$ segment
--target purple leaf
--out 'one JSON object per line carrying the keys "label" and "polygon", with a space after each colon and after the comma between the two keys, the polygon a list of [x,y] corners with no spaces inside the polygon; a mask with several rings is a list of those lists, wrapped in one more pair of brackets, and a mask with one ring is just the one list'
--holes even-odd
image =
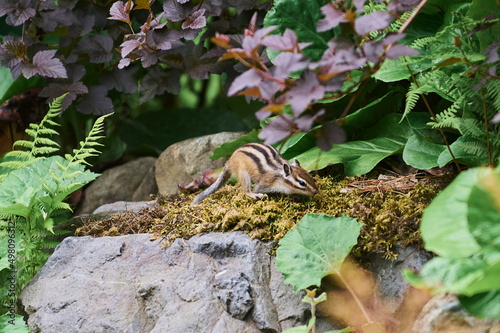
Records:
{"label": "purple leaf", "polygon": [[198,79],[203,80],[208,79],[210,73],[222,73],[221,68],[225,65],[218,62],[219,54],[216,49],[212,49],[213,51],[206,52],[206,50],[202,42],[195,45],[192,41],[188,41],[186,44],[187,51],[184,57],[184,72],[194,79]]}
{"label": "purple leaf", "polygon": [[396,12],[410,11],[411,10],[418,5],[421,1],[422,0],[391,0],[386,9],[391,12],[397,11]]}
{"label": "purple leaf", "polygon": [[235,78],[228,90],[227,96],[232,96],[239,92],[239,91],[243,90],[247,88],[251,88],[259,85],[262,80],[261,76],[257,72],[252,69],[247,70],[247,71]]}
{"label": "purple leaf", "polygon": [[247,56],[251,58],[252,56],[253,51],[257,49],[258,47],[262,45],[263,39],[271,32],[277,28],[277,26],[270,26],[268,27],[256,30],[252,37],[252,35],[248,35],[244,36],[242,43],[242,47]]}
{"label": "purple leaf", "polygon": [[269,111],[261,109],[255,113],[256,118],[260,121],[261,121],[269,117],[272,113],[273,112]]}
{"label": "purple leaf", "polygon": [[130,65],[131,61],[131,59],[129,58],[123,58],[119,61],[118,66],[119,67],[117,68],[122,69]]}
{"label": "purple leaf", "polygon": [[387,58],[395,60],[399,58],[401,56],[407,56],[420,55],[419,51],[416,50],[410,47],[403,45],[394,45],[388,50],[386,54]]}
{"label": "purple leaf", "polygon": [[345,17],[345,13],[335,8],[331,4],[327,4],[320,8],[325,18],[318,21],[317,30],[319,32],[323,32],[331,29],[337,26],[343,22],[349,22]]}
{"label": "purple leaf", "polygon": [[275,50],[295,52],[297,51],[297,36],[293,30],[287,28],[284,32],[282,36],[278,35],[274,35],[266,36],[262,39],[262,45],[268,46],[270,49]]}
{"label": "purple leaf", "polygon": [[265,144],[271,144],[283,140],[291,134],[293,126],[293,122],[291,116],[285,114],[281,114],[281,115],[270,121],[261,131],[258,136],[261,139],[265,140]]}
{"label": "purple leaf", "polygon": [[166,18],[174,22],[183,21],[186,17],[192,13],[194,8],[191,4],[184,5],[180,3],[176,0],[165,0],[163,5],[163,9]]}
{"label": "purple leaf", "polygon": [[[125,7],[126,3],[121,1],[117,1],[111,6],[109,14],[111,16],[107,18],[110,20],[117,20],[125,22],[129,22],[129,20],[130,20],[128,11],[125,10]],[[129,10],[131,9],[130,7]]]}
{"label": "purple leaf", "polygon": [[164,94],[166,92],[173,94],[178,94],[180,90],[180,71],[176,70],[171,70],[167,71],[158,66],[153,69],[149,69],[147,73],[142,80],[140,89],[142,95],[140,101],[142,103],[158,95]]}
{"label": "purple leaf", "polygon": [[3,39],[3,43],[0,48],[0,60],[3,67],[7,67],[11,68],[20,63],[26,55],[26,45],[21,40],[17,40],[11,36],[5,36]]}
{"label": "purple leaf", "polygon": [[87,38],[83,39],[78,43],[77,48],[77,52],[81,54],[89,54],[89,61],[92,63],[103,63],[107,62],[111,60],[113,56],[111,52],[113,45],[113,40],[111,37],[103,35],[94,35]]}
{"label": "purple leaf", "polygon": [[86,114],[102,115],[107,114],[113,112],[113,106],[112,101],[107,95],[107,89],[103,86],[90,86],[88,93],[80,101],[76,108],[80,112]]}
{"label": "purple leaf", "polygon": [[491,121],[494,125],[495,124],[500,122],[500,112],[496,114]]}
{"label": "purple leaf", "polygon": [[355,22],[355,31],[358,35],[363,36],[367,34],[372,31],[378,30],[382,30],[388,27],[393,20],[393,16],[386,12],[374,12],[367,15],[357,18]]}
{"label": "purple leaf", "polygon": [[300,115],[309,105],[311,103],[320,99],[324,98],[325,88],[320,84],[316,75],[313,71],[307,70],[302,73],[301,77],[294,87],[288,92],[288,97],[290,104],[295,116]]}
{"label": "purple leaf", "polygon": [[306,115],[302,116],[295,121],[298,128],[303,131],[307,132],[311,129],[313,124],[314,124],[314,121],[325,114],[325,110],[321,109],[313,115]]}
{"label": "purple leaf", "polygon": [[488,58],[486,62],[484,63],[490,64],[495,62],[499,60],[498,52],[500,45],[500,41],[497,41],[490,44],[484,49],[483,54],[488,55]]}
{"label": "purple leaf", "polygon": [[43,51],[40,51],[35,54],[33,58],[32,64],[28,63],[22,65],[22,72],[25,77],[29,78],[35,75],[57,78],[67,78],[67,73],[65,68],[60,59],[54,57],[57,50],[47,50]]}
{"label": "purple leaf", "polygon": [[137,81],[134,76],[138,69],[137,67],[127,69],[121,70],[116,70],[116,69],[111,72],[106,71],[101,74],[100,78],[100,82],[109,90],[114,89],[120,92],[128,93],[130,94],[138,92],[138,85]]}
{"label": "purple leaf", "polygon": [[120,46],[121,48],[121,54],[122,58],[124,58],[141,45],[141,41],[133,39],[132,39],[124,41]]}
{"label": "purple leaf", "polygon": [[36,27],[42,29],[47,32],[52,32],[58,27],[66,27],[72,25],[78,21],[73,13],[61,8],[57,8],[49,11],[41,11],[34,17],[33,22]]}
{"label": "purple leaf", "polygon": [[182,29],[186,29],[190,28],[193,29],[198,29],[202,28],[206,26],[206,17],[204,16],[205,10],[206,9],[201,9],[196,11],[189,16],[187,18],[182,24]]}
{"label": "purple leaf", "polygon": [[356,8],[356,13],[360,13],[364,12],[364,8],[363,7],[366,0],[354,0],[353,3],[354,1],[354,5]]}
{"label": "purple leaf", "polygon": [[61,105],[63,111],[67,109],[72,102],[78,97],[76,96],[88,93],[87,87],[80,82],[75,82],[68,85],[59,83],[52,83],[45,87],[40,91],[39,96],[44,97],[48,97],[47,103],[52,102],[53,99],[67,93],[67,94],[63,99]]}
{"label": "purple leaf", "polygon": [[146,68],[150,67],[154,65],[158,62],[158,54],[153,52],[147,52],[142,55],[140,59],[141,59],[141,63],[144,68]]}
{"label": "purple leaf", "polygon": [[4,0],[0,2],[0,17],[7,15],[6,23],[12,26],[17,26],[22,24],[32,17],[36,14],[35,8],[30,8],[31,2],[30,0]]}
{"label": "purple leaf", "polygon": [[272,100],[273,96],[278,92],[282,85],[279,83],[275,81],[267,80],[262,80],[258,86],[259,87],[259,91],[263,99],[268,101]]}
{"label": "purple leaf", "polygon": [[317,138],[316,142],[318,147],[324,151],[329,151],[333,144],[339,144],[345,142],[346,138],[345,131],[335,122],[328,122],[323,124],[320,135]]}
{"label": "purple leaf", "polygon": [[339,38],[334,38],[329,43],[330,47],[324,53],[319,63],[321,75],[324,75],[328,77],[332,77],[345,72],[356,69],[362,66],[366,63],[366,58],[362,56],[359,50],[354,47],[350,42],[346,42]]}
{"label": "purple leaf", "polygon": [[275,66],[270,69],[270,74],[279,79],[284,79],[288,78],[290,73],[304,69],[308,66],[309,62],[303,55],[298,53],[282,52],[275,57],[274,62]]}

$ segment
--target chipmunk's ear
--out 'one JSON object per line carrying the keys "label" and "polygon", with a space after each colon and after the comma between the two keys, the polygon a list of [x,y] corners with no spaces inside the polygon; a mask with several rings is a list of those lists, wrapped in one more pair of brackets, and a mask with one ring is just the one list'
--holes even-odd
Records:
{"label": "chipmunk's ear", "polygon": [[294,160],[292,164],[292,166],[295,166],[300,167],[300,163],[299,162],[295,157]]}
{"label": "chipmunk's ear", "polygon": [[285,177],[289,177],[291,173],[291,168],[289,164],[285,163],[283,165],[283,173]]}

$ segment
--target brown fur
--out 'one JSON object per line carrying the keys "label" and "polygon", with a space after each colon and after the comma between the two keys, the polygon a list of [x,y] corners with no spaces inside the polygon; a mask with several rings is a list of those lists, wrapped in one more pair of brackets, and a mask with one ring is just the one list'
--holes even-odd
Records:
{"label": "brown fur", "polygon": [[[280,156],[276,150],[271,146],[259,143],[251,143],[243,146],[237,149],[226,163],[225,167],[216,182],[196,197],[193,202],[193,205],[203,200],[216,191],[226,183],[231,174],[236,174],[238,181],[242,186],[245,194],[254,199],[262,198],[265,193],[270,193],[275,192],[287,194],[313,195],[319,192],[314,180],[307,171],[301,168],[297,160],[291,164]],[[256,184],[253,191],[251,185],[252,183]]]}

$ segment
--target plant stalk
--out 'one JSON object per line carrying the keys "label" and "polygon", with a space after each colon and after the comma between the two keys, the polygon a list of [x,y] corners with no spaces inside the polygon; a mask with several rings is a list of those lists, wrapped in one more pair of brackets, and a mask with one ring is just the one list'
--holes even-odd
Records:
{"label": "plant stalk", "polygon": [[[442,129],[438,127],[438,130],[440,133],[451,156],[459,172],[461,172],[461,169],[450,147],[450,145]],[[437,119],[431,107],[424,94],[420,94],[430,114],[434,121],[434,122],[438,123]],[[418,88],[420,88],[420,87],[417,81],[408,64],[406,64],[406,66],[411,76],[413,81]]]}

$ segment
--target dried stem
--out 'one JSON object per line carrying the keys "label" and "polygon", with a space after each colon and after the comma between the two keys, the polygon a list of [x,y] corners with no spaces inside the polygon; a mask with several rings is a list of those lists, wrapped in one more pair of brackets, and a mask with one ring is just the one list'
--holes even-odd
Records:
{"label": "dried stem", "polygon": [[360,309],[363,315],[367,321],[367,323],[372,323],[372,321],[361,301],[356,294],[350,285],[340,272],[339,270],[335,270],[336,273],[339,277],[342,282],[346,287],[349,292],[350,293]]}

